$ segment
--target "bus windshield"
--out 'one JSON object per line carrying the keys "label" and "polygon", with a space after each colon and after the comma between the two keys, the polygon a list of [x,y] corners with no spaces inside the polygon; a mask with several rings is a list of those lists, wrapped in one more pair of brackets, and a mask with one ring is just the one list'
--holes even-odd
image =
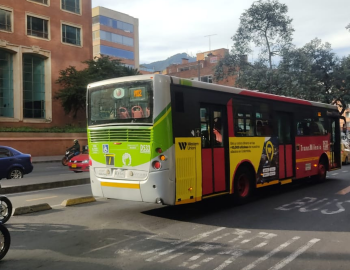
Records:
{"label": "bus windshield", "polygon": [[88,106],[88,125],[97,125],[113,123],[119,123],[123,124],[134,123],[152,123],[153,99],[153,88],[151,80],[147,80],[143,81],[134,81],[110,84],[95,87],[89,89]]}

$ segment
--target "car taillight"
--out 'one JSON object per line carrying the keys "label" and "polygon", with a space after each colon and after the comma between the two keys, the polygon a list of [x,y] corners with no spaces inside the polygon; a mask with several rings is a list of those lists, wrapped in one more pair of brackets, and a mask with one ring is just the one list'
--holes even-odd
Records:
{"label": "car taillight", "polygon": [[161,163],[158,161],[154,161],[152,164],[153,168],[157,170],[159,170],[161,167]]}

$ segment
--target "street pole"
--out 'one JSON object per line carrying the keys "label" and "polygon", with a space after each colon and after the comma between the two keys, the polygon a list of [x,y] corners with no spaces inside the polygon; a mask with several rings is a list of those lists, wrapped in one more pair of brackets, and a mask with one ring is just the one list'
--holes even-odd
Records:
{"label": "street pole", "polygon": [[208,37],[209,39],[209,51],[211,51],[211,36],[218,35],[216,34],[213,34],[209,35],[203,37]]}

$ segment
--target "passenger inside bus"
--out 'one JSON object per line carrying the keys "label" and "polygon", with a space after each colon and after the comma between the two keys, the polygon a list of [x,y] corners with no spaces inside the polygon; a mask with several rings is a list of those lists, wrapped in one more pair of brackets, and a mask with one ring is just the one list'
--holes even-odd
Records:
{"label": "passenger inside bus", "polygon": [[118,110],[118,115],[120,119],[126,119],[130,118],[127,108],[123,107],[120,107]]}
{"label": "passenger inside bus", "polygon": [[143,110],[141,106],[133,106],[131,110],[132,114],[132,118],[143,118],[144,116]]}

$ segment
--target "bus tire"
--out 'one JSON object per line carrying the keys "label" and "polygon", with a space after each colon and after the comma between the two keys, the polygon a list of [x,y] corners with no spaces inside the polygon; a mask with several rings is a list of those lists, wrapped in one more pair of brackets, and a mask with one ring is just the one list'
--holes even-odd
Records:
{"label": "bus tire", "polygon": [[247,202],[253,193],[253,188],[254,174],[251,169],[247,166],[244,166],[239,168],[234,178],[234,194],[233,192],[234,201],[239,204],[243,204]]}
{"label": "bus tire", "polygon": [[327,172],[327,164],[325,159],[323,158],[319,161],[318,168],[318,173],[316,177],[317,177],[317,182],[324,182],[326,180]]}

